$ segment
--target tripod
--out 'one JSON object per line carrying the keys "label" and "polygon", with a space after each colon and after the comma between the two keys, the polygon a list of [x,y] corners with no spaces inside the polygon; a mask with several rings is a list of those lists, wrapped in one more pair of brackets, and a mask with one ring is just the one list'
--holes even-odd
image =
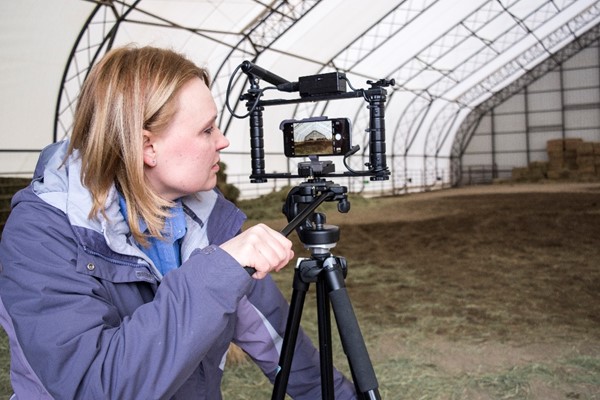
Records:
{"label": "tripod", "polygon": [[338,211],[347,212],[350,206],[346,196],[346,188],[317,178],[292,189],[288,195],[283,211],[290,222],[282,232],[286,236],[295,228],[301,241],[311,252],[311,257],[307,259],[300,259],[295,269],[291,302],[279,363],[280,369],[275,381],[272,399],[284,399],[289,378],[293,356],[306,294],[311,282],[316,284],[322,396],[324,400],[334,399],[333,378],[333,370],[330,308],[333,309],[344,351],[347,356],[356,390],[359,399],[380,399],[377,380],[355,315],[344,282],[347,271],[346,260],[342,257],[333,256],[330,251],[340,239],[339,227],[326,224],[324,213],[314,213],[315,209],[324,201],[338,201]]}

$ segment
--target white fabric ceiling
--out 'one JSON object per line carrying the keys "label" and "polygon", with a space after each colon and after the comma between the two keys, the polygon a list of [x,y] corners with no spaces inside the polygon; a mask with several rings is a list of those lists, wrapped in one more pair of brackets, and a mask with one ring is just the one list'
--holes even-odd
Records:
{"label": "white fabric ceiling", "polygon": [[[38,149],[69,134],[73,106],[81,83],[90,65],[110,47],[130,42],[170,47],[187,54],[197,63],[208,67],[214,79],[213,92],[222,110],[220,123],[233,144],[223,157],[228,164],[230,174],[250,174],[248,120],[233,119],[224,107],[226,86],[235,68],[245,59],[292,81],[302,76],[337,70],[345,72],[355,87],[366,87],[366,81],[392,77],[397,83],[388,90],[386,117],[388,163],[396,184],[401,184],[408,169],[427,168],[427,158],[436,160],[434,169],[446,169],[457,128],[473,108],[597,25],[600,20],[600,1],[590,0],[410,0],[400,1],[324,0],[320,1],[196,0],[138,0],[116,1],[54,0],[0,1],[0,27],[1,65],[0,84],[1,118],[0,173],[31,172]],[[265,112],[265,147],[268,153],[283,152],[279,122],[284,119],[323,115],[350,118],[353,122],[354,141],[368,157],[366,129],[368,116],[364,101],[347,101],[268,108]],[[284,157],[266,158],[266,171],[290,169]],[[237,105],[236,99],[246,88],[241,78],[235,86],[230,102]],[[267,99],[286,96],[273,90],[266,94]],[[366,160],[356,156],[352,164],[360,167]],[[29,152],[10,152],[6,150],[33,150]],[[239,113],[246,111],[240,102]]]}

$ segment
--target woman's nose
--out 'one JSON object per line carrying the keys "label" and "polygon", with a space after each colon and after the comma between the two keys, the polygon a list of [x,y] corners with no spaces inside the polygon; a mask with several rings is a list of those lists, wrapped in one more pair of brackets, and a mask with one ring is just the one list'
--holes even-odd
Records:
{"label": "woman's nose", "polygon": [[218,138],[217,147],[220,150],[225,148],[229,146],[230,144],[229,140],[227,138],[219,128]]}

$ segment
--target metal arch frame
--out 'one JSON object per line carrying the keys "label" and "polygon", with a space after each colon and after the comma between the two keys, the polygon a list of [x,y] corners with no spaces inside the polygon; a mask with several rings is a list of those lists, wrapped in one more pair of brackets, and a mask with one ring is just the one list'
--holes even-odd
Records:
{"label": "metal arch frame", "polygon": [[[478,30],[490,23],[501,14],[501,9],[497,10],[493,18],[487,19],[474,30],[466,25],[476,25],[477,21],[469,21],[469,18],[476,15],[482,10],[489,15],[489,8],[496,4],[495,0],[490,0],[482,5],[470,14],[463,20],[452,27],[432,41],[430,45],[422,49],[420,53],[429,53],[431,47],[435,47],[437,42],[444,42],[447,35],[451,32],[461,29],[472,34],[460,36],[455,34],[450,35],[459,39],[434,59],[427,55],[423,57],[417,56],[400,65],[395,71],[400,72],[407,66],[416,63],[420,64],[420,68],[412,68],[414,72],[409,74],[398,86],[402,87],[421,73],[424,69],[437,70],[440,74],[440,78],[434,81],[426,88],[420,91],[415,91],[404,89],[415,94],[415,98],[410,103],[402,114],[393,136],[395,141],[401,136],[406,136],[405,143],[409,143],[405,150],[403,159],[400,159],[406,167],[406,158],[414,141],[420,130],[423,120],[428,113],[434,102],[437,98],[441,98],[443,94],[432,95],[431,88],[440,83],[444,79],[452,79],[457,83],[457,79],[452,78],[451,74],[456,73],[457,68],[449,72],[445,72],[435,68],[433,64],[446,55],[454,48],[459,45],[470,36],[474,36]],[[402,120],[408,115],[407,112],[419,97],[425,95],[429,98],[428,103],[423,105],[423,109],[416,113],[422,115],[421,120],[412,134],[412,139],[408,140],[411,135],[410,129],[404,132],[400,130],[402,126]],[[433,151],[436,156],[433,162],[437,165],[437,154],[439,149]],[[424,153],[428,154],[427,148],[428,138],[424,144],[425,149]],[[480,38],[484,45],[489,45],[486,41]],[[427,162],[425,159],[423,167],[427,168]],[[443,48],[442,44],[436,47]],[[409,125],[414,126],[414,121]],[[425,177],[428,174],[424,172]],[[395,162],[399,162],[397,158]]]}
{"label": "metal arch frame", "polygon": [[[400,32],[409,24],[440,0],[428,0],[417,4],[412,0],[402,0],[386,14],[360,34],[349,44],[332,57],[317,73],[322,73],[327,65],[339,71],[350,72],[363,60],[365,56],[372,53]],[[358,105],[353,120],[353,138],[358,137],[355,127],[368,118],[368,111]],[[317,108],[317,104],[302,103],[295,106],[293,116],[301,115],[301,109],[305,115],[314,115]],[[367,147],[368,139],[363,133],[362,138],[363,143],[361,156],[363,163],[368,157]],[[363,46],[370,39],[375,38],[376,45]],[[392,90],[387,99],[388,107],[396,90]],[[411,15],[398,23],[398,15]],[[355,164],[360,162],[353,157],[350,161]],[[360,191],[364,190],[364,184],[362,180]],[[395,168],[392,162],[392,173]],[[394,134],[393,140],[397,139]],[[328,105],[324,105],[325,110]],[[373,77],[369,79],[378,79]]]}
{"label": "metal arch frame", "polygon": [[[538,38],[536,44],[517,56],[512,62],[506,65],[512,65],[512,67],[503,66],[508,73],[498,75],[504,81],[510,80],[519,68],[524,69],[531,63],[537,59],[545,55],[549,58],[554,58],[558,57],[549,50],[567,38],[572,37],[577,40],[574,32],[573,25],[577,29],[587,24],[589,20],[595,18],[598,14],[598,3],[590,6],[572,19],[569,23],[558,28],[542,39]],[[465,143],[458,137],[454,144],[452,153],[450,157],[451,163],[451,184],[456,185],[460,180],[460,168],[457,168],[457,160],[462,157],[462,153],[458,158],[455,149],[457,143]],[[479,92],[472,97],[484,96],[486,91],[490,91],[497,83],[485,85],[483,82],[478,85],[470,90]],[[461,131],[459,127],[458,136],[467,132],[470,136],[474,131],[474,129],[464,129]],[[478,124],[481,118],[472,117],[467,120],[467,125],[476,122]],[[495,75],[491,75],[488,79],[492,79]],[[559,63],[563,61],[559,57]],[[514,85],[508,85],[512,88]]]}
{"label": "metal arch frame", "polygon": [[[407,90],[405,86],[408,81],[418,75],[423,68],[434,70],[436,61],[468,37],[478,37],[477,32],[491,21],[487,19],[468,21],[498,2],[490,0],[423,48],[417,57],[404,63],[394,70],[398,72],[412,63],[421,62],[421,68],[393,88],[388,100],[388,105],[393,104],[394,92],[402,90],[412,93],[415,97],[403,111],[394,131],[387,131],[393,137],[392,170],[400,170],[403,164],[406,175],[406,160],[416,137],[422,131],[420,125],[436,99],[444,99],[452,85],[442,85],[448,78],[455,82],[474,70],[480,64],[474,56],[462,61],[471,66],[471,70],[455,67],[449,70],[438,70],[440,77],[422,90]],[[83,0],[97,4],[81,31],[71,52],[63,77],[56,108],[54,142],[58,139],[60,127],[65,137],[71,127],[65,121],[74,108],[75,97],[68,86],[81,85],[91,66],[104,52],[111,48],[121,22],[145,23],[138,21],[129,21],[126,16],[134,9],[143,12],[138,6],[142,0],[136,0],[129,4],[124,1]],[[486,97],[495,97],[496,87],[515,78],[518,72],[542,56],[557,57],[551,53],[552,45],[574,36],[572,26],[581,26],[588,22],[580,14],[567,24],[544,38],[536,38],[536,45],[521,54],[519,59],[509,63],[464,92],[456,100],[446,99],[460,104],[455,117],[466,109],[481,110],[476,104],[486,102]],[[282,0],[275,5],[265,6],[264,17],[241,33],[242,37],[236,46],[231,46],[230,55],[254,55],[253,61],[271,47],[278,37],[313,8],[317,2],[311,3],[299,13],[295,13],[293,2]],[[361,52],[362,44],[367,36],[376,36],[380,47],[391,36],[379,36],[384,29],[380,27],[390,23],[386,18],[393,20],[393,13],[403,6],[412,7],[410,0],[404,0],[324,65],[351,65],[352,69],[361,61],[360,55],[375,51],[377,46]],[[439,124],[431,123],[426,134],[424,153],[432,155],[433,166],[427,161],[423,162],[425,169],[436,169],[440,150],[455,126],[456,118],[448,116],[445,123]],[[468,116],[456,132],[450,157],[452,184],[458,181],[456,165],[464,150],[464,144],[473,131],[463,128],[465,122],[472,124],[480,119]],[[449,32],[464,27],[470,34],[460,38],[435,58],[428,57],[431,48]],[[525,26],[528,16],[520,19],[509,13],[515,22],[511,28],[491,41],[479,38],[488,48],[503,41],[510,35],[509,30]],[[230,75],[233,68],[229,60],[223,60],[212,86],[218,90],[223,80]],[[167,26],[202,35],[202,30],[179,26],[158,16],[148,14]],[[428,96],[430,101],[415,113],[410,113],[411,105]],[[103,26],[103,36],[95,42],[91,31],[96,26]],[[419,116],[416,120],[408,121],[416,129],[402,130],[406,123],[403,119],[410,118],[412,114]],[[420,13],[412,16],[416,19],[438,0],[430,0]],[[83,54],[88,55],[88,64],[81,68],[79,58]],[[398,34],[406,24],[397,24],[392,35]],[[549,0],[539,7],[557,6]],[[347,56],[357,49],[354,62]],[[287,24],[277,31],[273,27],[281,28],[282,15]],[[404,154],[400,155],[396,151],[399,145]],[[432,130],[434,126],[442,126],[436,131]],[[597,3],[589,8],[599,7]],[[210,39],[218,41],[214,38],[204,35]],[[476,62],[468,64],[471,59]],[[508,88],[515,86],[509,83]],[[505,13],[508,7],[503,7]]]}
{"label": "metal arch frame", "polygon": [[600,2],[597,2],[574,17],[565,25],[559,27],[542,39],[537,39],[536,44],[516,56],[509,62],[505,64],[494,73],[483,80],[461,95],[458,101],[464,105],[477,104],[485,99],[479,100],[483,97],[495,94],[494,90],[500,83],[513,80],[511,76],[518,75],[520,71],[527,72],[527,65],[544,56],[551,58],[555,56],[548,49],[567,38],[572,37],[570,41],[577,40],[569,24],[577,24],[579,28],[586,25],[592,19],[600,16]]}
{"label": "metal arch frame", "polygon": [[[231,75],[237,67],[243,61],[241,56],[250,56],[254,63],[262,53],[270,48],[284,32],[288,30],[317,5],[317,0],[304,1],[298,0],[294,2],[287,0],[279,0],[277,4],[269,7],[266,15],[249,28],[237,45],[232,48],[219,67],[212,82],[213,94],[217,103],[223,105],[220,115],[220,124],[225,135],[234,117],[230,115],[224,123],[225,113],[226,91],[221,88],[226,88]],[[245,81],[245,76],[240,75],[236,79],[234,86],[238,86],[238,99],[245,90],[244,85],[239,85],[240,81]],[[250,46],[252,51],[240,50],[244,46]],[[300,12],[296,12],[295,7],[300,7]],[[241,106],[238,101],[234,109]]]}
{"label": "metal arch frame", "polygon": [[553,70],[582,50],[588,47],[600,38],[600,23],[599,23],[571,42],[551,57],[545,60],[506,87],[475,107],[462,123],[458,130],[453,143],[451,154],[451,167],[452,185],[459,185],[462,179],[462,157],[475,131],[481,120],[487,113],[543,76],[547,73]]}
{"label": "metal arch frame", "polygon": [[[417,105],[413,106],[417,101],[421,100],[426,102],[431,101],[423,96],[415,96],[403,110],[399,118],[393,131],[391,131],[396,133],[401,132],[404,134],[394,134],[392,137],[393,160],[394,171],[401,170],[404,178],[404,182],[400,188],[394,186],[392,189],[395,194],[400,191],[407,190],[409,182],[407,164],[406,160],[408,156],[408,152],[416,138],[416,134],[421,123],[426,114],[427,107],[420,107]],[[391,99],[394,93],[399,93],[395,90],[390,97]],[[399,180],[395,177],[393,183]],[[407,129],[402,128],[407,125]],[[415,132],[411,136],[410,132]]]}
{"label": "metal arch frame", "polygon": [[[444,143],[450,133],[451,128],[455,123],[461,111],[461,107],[456,103],[448,103],[442,107],[430,124],[425,141],[424,162],[424,177],[423,186],[427,188],[435,186],[439,181],[443,181],[444,174],[440,173],[439,164],[439,154]],[[438,132],[438,135],[432,135],[432,132]],[[455,106],[455,110],[448,109]],[[432,153],[432,157],[428,156]],[[434,129],[439,126],[439,129]]]}
{"label": "metal arch frame", "polygon": [[[82,28],[70,52],[60,86],[55,114],[55,123],[53,137],[53,142],[68,136],[72,127],[72,121],[75,110],[76,102],[82,84],[94,63],[112,47],[120,25],[124,22],[128,22],[146,25],[158,25],[187,31],[217,42],[227,45],[198,29],[182,26],[166,19],[143,10],[139,6],[142,0],[135,0],[130,4],[122,0],[105,1],[101,0],[82,0],[96,4]],[[237,46],[232,47],[230,54],[240,50],[240,46],[248,41],[261,44],[264,52],[277,39],[279,32],[273,32],[270,40],[263,40],[269,36],[267,32],[258,28],[275,15],[279,16],[286,15],[290,1],[280,0],[277,6],[265,6],[266,17],[260,19],[252,26],[248,28],[248,33],[242,33],[243,38],[239,41]],[[128,20],[127,16],[135,10],[153,18],[161,24],[155,23]],[[219,68],[220,76],[231,73],[232,69],[226,69],[224,61]],[[94,29],[99,26],[103,27],[97,40]],[[294,24],[304,13],[297,18],[289,18]],[[85,58],[86,63],[80,66],[80,58]],[[298,1],[299,4],[306,4],[311,2]],[[255,58],[258,53],[253,53]],[[277,21],[281,26],[281,20]],[[283,12],[278,10],[284,8]]]}
{"label": "metal arch frame", "polygon": [[[113,4],[98,2],[82,28],[69,55],[60,86],[55,114],[55,123],[53,135],[53,142],[59,140],[58,127],[62,127],[62,138],[66,137],[72,127],[72,121],[75,110],[77,98],[82,85],[91,67],[112,45],[119,25],[127,13],[142,0],[136,0],[128,10],[120,16]],[[91,26],[96,26],[111,27],[103,30],[104,34],[99,42],[92,43]],[[88,64],[80,68],[77,57],[81,54],[88,54]],[[69,92],[68,83],[72,80],[76,80],[77,85],[75,94],[71,96]],[[107,14],[109,10],[116,19],[108,21]],[[70,117],[70,121],[64,122],[66,113]]]}
{"label": "metal arch frame", "polygon": [[[70,53],[60,86],[55,118],[54,142],[58,141],[58,126],[62,127],[63,138],[67,136],[72,126],[72,121],[65,122],[66,115],[72,119],[75,111],[75,103],[82,84],[94,63],[104,54],[111,49],[117,34],[120,24],[127,20],[127,15],[134,10],[140,11],[172,27],[192,31],[193,29],[180,26],[153,14],[145,12],[137,7],[143,0],[136,0],[131,4],[118,0],[105,1],[99,0],[83,0],[97,4],[84,24],[78,36]],[[94,38],[92,31],[95,26],[111,27],[104,29],[98,41],[92,42]],[[74,96],[69,96],[67,85],[72,78],[78,78]],[[93,54],[87,57],[87,64],[80,66],[77,59],[81,54],[90,53],[93,49]],[[115,19],[108,19],[109,10]],[[119,13],[117,5],[124,11]],[[142,24],[153,25],[149,23],[136,22]],[[66,105],[62,106],[64,98]]]}
{"label": "metal arch frame", "polygon": [[[358,35],[356,39],[336,54],[330,61],[331,65],[338,68],[343,71],[350,71],[358,65],[367,55],[372,53],[383,45],[413,21],[425,12],[440,0],[427,0],[421,4],[421,8],[415,8],[412,0],[402,0],[400,3],[362,33]],[[409,14],[413,13],[412,17],[404,20],[400,22],[396,22],[397,15]],[[377,45],[365,47],[363,43],[374,37]],[[387,28],[388,31],[383,36],[380,31],[382,26]]]}
{"label": "metal arch frame", "polygon": [[[492,49],[494,53],[499,54],[493,47],[494,43],[503,42],[513,29],[521,29],[521,36],[517,39],[521,40],[527,37],[531,31],[522,20],[516,18],[513,14],[509,14],[516,23],[500,34],[491,42],[478,36],[477,32],[490,23],[504,12],[508,12],[507,8],[503,6],[496,9],[494,17],[486,20],[475,28],[471,28],[467,25],[477,25],[477,21],[468,21],[472,17],[476,17],[479,12],[490,13],[488,8],[492,8],[496,2],[488,1],[475,10],[464,19],[449,29],[427,46],[416,56],[399,67],[397,71],[411,63],[420,62],[426,69],[439,72],[440,77],[420,92],[427,92],[433,99],[424,107],[431,108],[436,100],[442,100],[448,94],[448,90],[440,92],[434,89],[446,79],[451,79],[456,82],[452,75],[457,72],[458,67],[446,72],[435,67],[435,63],[469,37],[479,38],[485,47]],[[431,123],[427,132],[424,147],[424,176],[428,176],[428,169],[437,169],[437,160],[440,149],[444,141],[439,141],[439,136],[450,127],[434,132],[431,128],[435,123]],[[447,34],[457,38],[450,46],[446,45],[446,51],[436,52],[436,58],[431,58],[428,54],[432,47],[444,48],[443,43]],[[537,15],[536,12],[545,7],[551,6],[555,8],[557,15],[560,11],[552,1],[548,1],[527,14],[524,19]],[[408,76],[399,86],[404,86],[421,73],[424,69],[416,69],[417,73]],[[551,17],[545,14],[544,19],[532,21],[538,26],[548,21]],[[512,74],[503,75],[504,82],[510,80]],[[465,31],[463,35],[455,34],[450,34],[460,29]],[[464,61],[478,58],[480,54],[476,53]],[[488,93],[493,93],[493,86],[485,88]],[[453,124],[454,120],[448,117],[447,124]],[[443,112],[446,107],[442,107],[438,115]],[[456,101],[448,99],[450,105]],[[568,4],[565,8],[575,3],[574,1]],[[398,136],[399,132],[395,131],[394,137]],[[425,186],[429,186],[430,182],[424,182]],[[536,43],[541,43],[540,39],[536,39]],[[507,46],[501,46],[501,48],[507,48]],[[433,157],[427,157],[431,153]],[[443,44],[436,45],[439,42]]]}

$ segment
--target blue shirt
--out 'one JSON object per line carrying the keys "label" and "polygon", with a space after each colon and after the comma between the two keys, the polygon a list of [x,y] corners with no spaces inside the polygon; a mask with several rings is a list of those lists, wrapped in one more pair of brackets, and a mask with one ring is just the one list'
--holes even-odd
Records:
{"label": "blue shirt", "polygon": [[[178,268],[181,264],[181,241],[187,230],[184,212],[182,206],[181,201],[178,200],[176,205],[170,209],[171,215],[166,219],[164,228],[162,232],[163,239],[152,237],[148,237],[149,247],[138,246],[153,262],[156,267],[163,276],[172,269]],[[127,217],[126,203],[123,196],[119,193],[119,203],[121,212],[127,221]],[[148,233],[146,222],[140,219],[140,230],[144,233]]]}

